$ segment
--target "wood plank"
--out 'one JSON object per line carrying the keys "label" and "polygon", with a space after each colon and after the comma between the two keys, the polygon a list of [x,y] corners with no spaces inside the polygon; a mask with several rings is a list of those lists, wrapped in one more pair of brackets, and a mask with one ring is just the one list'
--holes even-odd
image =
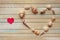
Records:
{"label": "wood plank", "polygon": [[[40,18],[42,19],[25,19],[25,22],[28,23],[47,23],[51,20],[49,18],[47,19],[43,18],[45,19]],[[7,23],[7,18],[2,19],[4,18],[0,18],[0,22],[3,23]],[[15,20],[14,18],[14,23],[22,23],[22,20],[17,18]],[[60,23],[60,19],[56,19],[55,23]]]}
{"label": "wood plank", "polygon": [[33,0],[12,0],[14,1],[10,0],[0,0],[0,3],[60,3],[60,0],[55,1],[57,0],[48,0],[50,1],[46,0],[35,0],[37,1]]}
{"label": "wood plank", "polygon": [[33,38],[31,39],[31,37],[18,37],[19,36],[15,37],[9,36],[11,37],[7,36],[9,37],[1,37],[0,39],[7,40],[20,40],[20,39],[24,40],[35,40],[39,39],[42,40],[42,38],[46,39],[44,40],[49,40],[47,39],[52,40],[54,39],[55,40],[60,40],[60,37],[42,37],[43,38],[38,37],[32,37]]}
{"label": "wood plank", "polygon": [[[28,29],[26,26],[21,23],[15,23],[11,24],[7,23],[0,23],[0,29]],[[40,29],[41,29],[48,24],[46,23],[27,23],[31,28]],[[58,23],[54,23],[53,27],[51,28],[54,29],[60,29],[60,24]]]}
{"label": "wood plank", "polygon": [[16,36],[18,37],[7,36],[9,37],[0,37],[0,39],[5,40],[21,40],[19,39],[23,40],[38,40],[36,39],[41,40],[39,39],[43,40],[44,38],[45,37],[39,38],[41,37],[34,37],[31,39],[31,37],[26,37],[20,36],[22,37]]}
{"label": "wood plank", "polygon": [[[33,18],[38,19],[40,18],[41,19],[51,18],[53,15],[26,15],[25,18],[28,19],[26,18],[31,19],[35,19]],[[5,19],[3,18],[8,18],[12,17],[15,18],[19,18],[20,19],[19,15],[0,15],[0,18]],[[60,19],[60,15],[54,15],[57,19]]]}
{"label": "wood plank", "polygon": [[45,40],[60,40],[60,38],[58,37],[46,37]]}
{"label": "wood plank", "polygon": [[[32,31],[30,30],[0,30],[0,34],[32,34]],[[46,33],[49,34],[60,34],[60,31],[59,33],[60,30],[52,30],[51,29]],[[44,30],[39,29],[38,31],[40,31],[40,33]]]}
{"label": "wood plank", "polygon": [[[23,8],[27,5],[34,6],[38,8],[44,8],[47,7],[45,6],[49,4],[42,4],[39,3],[35,4],[31,3],[27,3],[15,4],[7,4],[3,3],[5,4],[1,3],[0,6],[0,8]],[[49,5],[52,5],[53,8],[60,8],[60,4],[53,4],[55,3]]]}
{"label": "wood plank", "polygon": [[[24,10],[24,8],[0,8],[0,14],[20,14],[18,13],[22,10]],[[54,9],[56,14],[60,14],[60,10],[59,12],[60,8],[52,8]],[[31,11],[31,10],[26,11],[25,9],[26,15],[27,14],[33,14]],[[39,13],[40,15],[40,10],[43,10],[45,8],[38,8],[39,10],[38,9]],[[52,14],[52,12],[51,11],[47,11],[46,14],[49,14],[47,13]]]}
{"label": "wood plank", "polygon": [[[24,36],[25,37],[29,37],[33,38],[34,37],[38,37],[36,35],[32,34],[0,34],[0,36],[10,36],[14,37],[15,35],[15,37],[19,36],[20,37]],[[46,34],[42,36],[47,36],[45,37],[49,36],[52,37],[50,36],[56,37],[60,37],[60,34]]]}

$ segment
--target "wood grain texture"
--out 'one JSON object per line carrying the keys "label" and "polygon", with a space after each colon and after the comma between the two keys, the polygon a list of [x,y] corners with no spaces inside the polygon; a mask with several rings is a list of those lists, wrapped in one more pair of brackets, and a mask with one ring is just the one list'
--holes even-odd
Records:
{"label": "wood grain texture", "polygon": [[[60,0],[0,0],[0,40],[60,40]],[[55,11],[56,15],[54,15],[56,18],[56,22],[55,20],[53,27],[48,31],[50,32],[48,32],[44,35],[42,37],[34,35],[31,31],[32,30],[30,30],[22,24],[22,22],[18,14],[19,14],[20,10],[24,10],[24,7],[27,5],[36,6],[37,7],[39,12],[45,8],[47,7],[45,6],[49,4],[51,4],[53,8]],[[41,31],[39,32],[43,31],[43,27],[47,25],[50,18],[53,16],[51,11],[47,11],[45,15],[40,15],[40,13],[39,13],[36,15],[35,15],[30,11],[32,10],[27,10],[29,11],[25,10],[26,14],[25,18],[26,22],[31,28],[36,28],[34,29]],[[14,23],[12,24],[7,23],[7,18],[9,18],[12,17],[14,18]]]}
{"label": "wood grain texture", "polygon": [[24,3],[16,4],[18,3],[14,4],[13,3],[11,4],[10,4],[6,3],[8,4],[2,3],[0,4],[0,8],[22,8],[26,6],[26,5],[35,6],[38,8],[44,8],[49,4],[51,4],[53,8],[60,8],[60,4],[56,4],[58,3],[54,4],[53,2],[53,4],[49,3],[44,4],[46,3],[42,4],[44,3],[40,4],[42,3]]}
{"label": "wood grain texture", "polygon": [[[25,9],[23,8],[0,8],[1,10],[0,9],[0,14],[19,14],[20,11]],[[60,14],[60,8],[52,8],[54,9],[56,14]],[[30,11],[32,10],[27,10],[29,11],[25,11],[27,15],[28,14],[34,14]],[[43,8],[38,8],[39,13],[40,15],[41,10],[45,9]],[[51,11],[47,11],[46,14],[52,14],[52,12]],[[3,13],[3,11],[4,11],[4,12]]]}
{"label": "wood grain texture", "polygon": [[35,0],[37,1],[33,0],[0,0],[0,3],[60,3],[60,0],[43,0],[45,1],[41,0]]}

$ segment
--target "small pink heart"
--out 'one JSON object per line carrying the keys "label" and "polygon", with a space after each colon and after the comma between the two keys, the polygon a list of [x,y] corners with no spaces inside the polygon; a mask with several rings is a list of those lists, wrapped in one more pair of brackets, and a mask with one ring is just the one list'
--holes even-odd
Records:
{"label": "small pink heart", "polygon": [[7,18],[7,22],[11,24],[14,23],[14,18]]}

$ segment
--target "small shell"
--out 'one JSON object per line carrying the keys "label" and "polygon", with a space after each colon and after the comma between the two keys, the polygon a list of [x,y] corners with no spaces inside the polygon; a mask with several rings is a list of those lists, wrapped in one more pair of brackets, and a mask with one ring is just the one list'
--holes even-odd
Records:
{"label": "small shell", "polygon": [[51,20],[53,22],[57,19],[53,16]]}
{"label": "small shell", "polygon": [[49,28],[50,27],[44,26],[43,28],[45,32],[48,32]]}
{"label": "small shell", "polygon": [[41,10],[40,14],[45,14],[46,10],[45,8],[42,10]]}
{"label": "small shell", "polygon": [[37,8],[33,7],[31,9],[33,14],[37,14],[38,12]]}
{"label": "small shell", "polygon": [[53,24],[51,20],[48,24],[48,27],[52,27]]}
{"label": "small shell", "polygon": [[44,35],[46,33],[44,32],[45,31],[41,32],[40,36]]}
{"label": "small shell", "polygon": [[50,5],[48,5],[46,6],[48,10],[51,10],[52,8],[52,6]]}
{"label": "small shell", "polygon": [[55,11],[53,10],[52,9],[52,14],[55,15]]}
{"label": "small shell", "polygon": [[37,30],[32,30],[32,31],[35,35],[39,35],[41,33]]}
{"label": "small shell", "polygon": [[29,5],[27,5],[24,7],[26,11],[27,10],[28,10],[32,7]]}
{"label": "small shell", "polygon": [[45,11],[43,10],[39,13],[41,14],[45,14]]}
{"label": "small shell", "polygon": [[22,20],[25,16],[25,11],[20,11],[20,14],[19,15]]}

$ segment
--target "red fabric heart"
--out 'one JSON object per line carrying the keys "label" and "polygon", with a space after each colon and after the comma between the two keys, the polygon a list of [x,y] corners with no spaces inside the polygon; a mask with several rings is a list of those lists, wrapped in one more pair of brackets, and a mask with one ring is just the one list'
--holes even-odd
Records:
{"label": "red fabric heart", "polygon": [[7,22],[11,24],[14,23],[14,18],[7,18]]}

